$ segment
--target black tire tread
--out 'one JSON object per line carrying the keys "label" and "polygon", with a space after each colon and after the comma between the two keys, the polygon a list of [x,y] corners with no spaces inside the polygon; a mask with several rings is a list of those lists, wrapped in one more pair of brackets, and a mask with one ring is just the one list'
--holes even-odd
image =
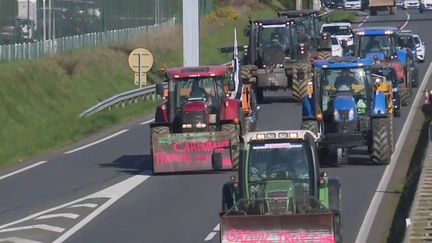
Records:
{"label": "black tire tread", "polygon": [[376,118],[372,120],[372,139],[371,144],[369,144],[370,148],[371,158],[375,164],[387,164],[390,162],[392,151],[392,141],[390,129],[390,123],[388,122],[388,118]]}

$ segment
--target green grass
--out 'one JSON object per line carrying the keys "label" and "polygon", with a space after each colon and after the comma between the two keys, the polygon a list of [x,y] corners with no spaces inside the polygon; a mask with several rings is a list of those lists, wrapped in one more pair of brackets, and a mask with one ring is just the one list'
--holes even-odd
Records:
{"label": "green grass", "polygon": [[333,13],[331,13],[327,21],[328,22],[354,22],[358,17],[358,16],[355,12],[339,10],[335,10]]}
{"label": "green grass", "polygon": [[[92,133],[119,123],[152,113],[158,102],[149,102],[133,105],[126,109],[117,108],[112,111],[105,111],[88,118],[78,118],[79,114],[86,109],[115,94],[136,88],[133,82],[133,75],[127,64],[127,58],[130,51],[137,47],[143,47],[149,49],[153,54],[155,61],[154,65],[149,75],[149,82],[153,83],[161,80],[160,67],[167,67],[180,66],[182,62],[182,41],[172,41],[181,38],[181,27],[176,29],[164,31],[161,35],[143,38],[124,45],[119,45],[93,50],[81,50],[69,55],[57,56],[52,56],[33,61],[9,63],[0,63],[0,123],[2,127],[0,131],[0,167],[5,167],[39,154],[50,152],[63,146],[74,142]],[[247,23],[247,13],[236,20],[223,20],[211,25],[205,23],[202,28],[201,50],[202,64],[220,64],[231,60],[231,55],[223,55],[218,52],[218,48],[225,46],[232,46],[233,40],[233,29],[237,28],[240,44],[247,44],[243,35],[243,29]],[[257,18],[275,16],[271,9],[267,7],[253,12],[252,17]]]}

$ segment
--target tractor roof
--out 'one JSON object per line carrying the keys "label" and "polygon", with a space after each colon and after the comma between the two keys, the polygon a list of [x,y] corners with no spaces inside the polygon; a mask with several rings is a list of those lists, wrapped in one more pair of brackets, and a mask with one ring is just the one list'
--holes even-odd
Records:
{"label": "tractor roof", "polygon": [[381,27],[363,27],[355,29],[354,30],[355,34],[358,35],[374,36],[391,35],[399,33],[400,31],[397,27],[385,26]]}
{"label": "tractor roof", "polygon": [[229,66],[224,65],[220,65],[218,66],[206,66],[186,67],[172,68],[167,70],[166,72],[167,76],[171,79],[177,79],[194,78],[203,77],[201,78],[215,77],[219,77],[227,75],[230,71],[230,70]]}
{"label": "tractor roof", "polygon": [[312,138],[316,138],[316,137],[313,133],[308,130],[275,130],[273,131],[268,131],[250,132],[243,136],[244,140],[244,141],[248,142],[255,141],[262,141],[273,140],[273,141],[278,139],[285,140],[289,139],[296,140],[305,140],[308,135],[314,137]]}
{"label": "tractor roof", "polygon": [[368,66],[374,64],[374,60],[368,58],[364,59],[360,59],[353,57],[334,57],[324,60],[320,60],[314,61],[313,65],[318,68],[325,69],[323,68],[330,69],[354,68]]}
{"label": "tractor roof", "polygon": [[278,12],[278,16],[282,17],[291,18],[297,18],[305,16],[316,15],[317,15],[321,12],[317,10],[292,10],[290,11],[280,11]]}
{"label": "tractor roof", "polygon": [[293,24],[297,22],[295,20],[291,20],[286,18],[267,18],[269,19],[265,19],[255,20],[254,23],[256,25],[277,25],[288,24],[286,23]]}

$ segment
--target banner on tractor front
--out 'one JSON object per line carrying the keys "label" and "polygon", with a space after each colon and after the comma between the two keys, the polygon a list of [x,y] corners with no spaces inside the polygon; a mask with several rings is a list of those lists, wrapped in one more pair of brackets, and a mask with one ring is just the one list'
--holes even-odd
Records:
{"label": "banner on tractor front", "polygon": [[223,159],[222,169],[232,169],[232,163],[230,151],[231,141],[231,134],[224,131],[219,131],[217,132],[189,133],[157,135],[153,137],[153,164],[155,173],[174,172],[197,171],[213,170],[212,163],[212,154],[216,152],[222,153]]}

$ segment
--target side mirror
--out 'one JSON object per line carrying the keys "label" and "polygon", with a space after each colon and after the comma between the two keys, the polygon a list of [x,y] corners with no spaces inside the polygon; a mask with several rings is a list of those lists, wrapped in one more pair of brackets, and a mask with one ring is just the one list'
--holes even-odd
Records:
{"label": "side mirror", "polygon": [[164,85],[162,83],[158,83],[157,85],[156,83],[156,94],[161,95],[159,96],[164,96]]}
{"label": "side mirror", "polygon": [[212,168],[215,170],[221,170],[223,167],[223,157],[222,153],[220,153],[216,152],[212,154]]}

